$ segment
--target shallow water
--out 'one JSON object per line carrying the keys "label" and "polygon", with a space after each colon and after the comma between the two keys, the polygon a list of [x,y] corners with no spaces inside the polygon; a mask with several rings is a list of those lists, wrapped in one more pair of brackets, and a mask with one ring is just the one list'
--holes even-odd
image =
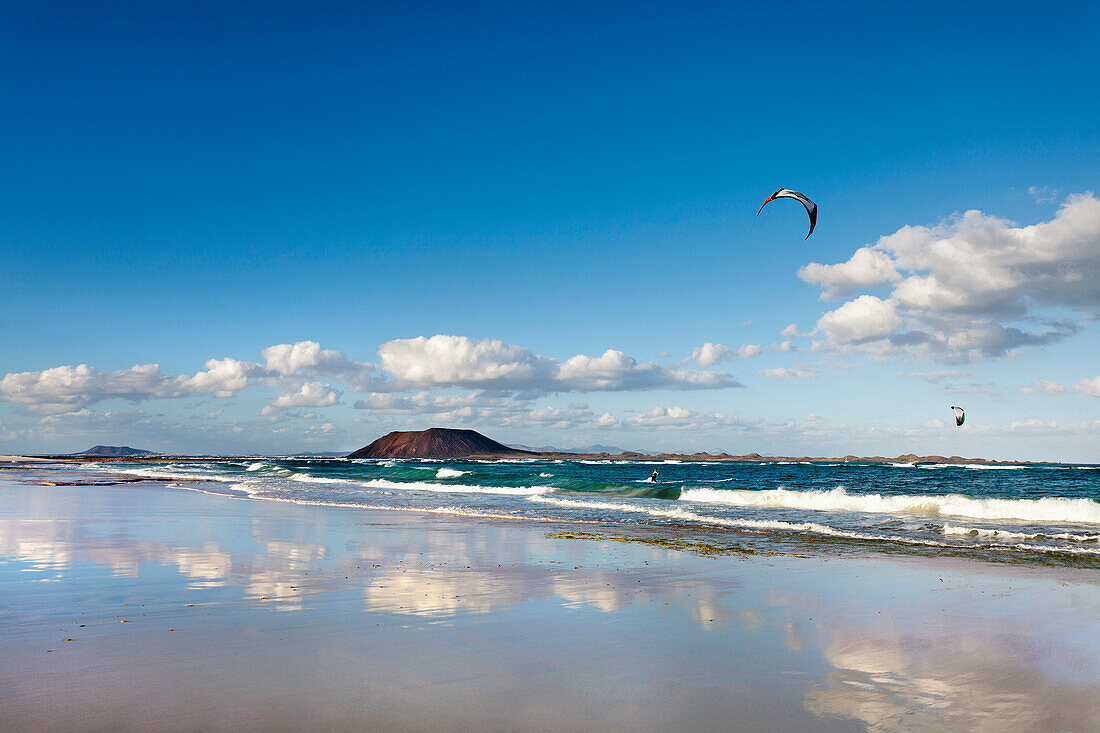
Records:
{"label": "shallow water", "polygon": [[[832,545],[901,551],[971,553],[1004,561],[1063,563],[1100,561],[1100,466],[1080,465],[1005,466],[939,464],[729,463],[565,460],[375,460],[254,458],[130,466],[110,462],[80,467],[170,480],[175,486],[256,499],[550,521],[593,522],[673,530],[682,535],[750,534],[774,542],[828,541]],[[646,480],[654,467],[659,471],[658,484]]]}

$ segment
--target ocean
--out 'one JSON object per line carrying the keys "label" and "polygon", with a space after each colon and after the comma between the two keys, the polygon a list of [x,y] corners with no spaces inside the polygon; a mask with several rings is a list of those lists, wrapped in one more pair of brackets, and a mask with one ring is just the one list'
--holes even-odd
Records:
{"label": "ocean", "polygon": [[[161,479],[171,487],[263,500],[546,522],[633,532],[643,531],[712,543],[749,541],[754,550],[864,552],[910,552],[972,556],[992,561],[1090,565],[1100,561],[1100,465],[876,464],[787,462],[725,462],[550,460],[371,460],[274,458],[213,459],[182,462],[123,464],[110,462],[82,464],[79,468]],[[660,472],[657,484],[647,480],[654,467]]]}

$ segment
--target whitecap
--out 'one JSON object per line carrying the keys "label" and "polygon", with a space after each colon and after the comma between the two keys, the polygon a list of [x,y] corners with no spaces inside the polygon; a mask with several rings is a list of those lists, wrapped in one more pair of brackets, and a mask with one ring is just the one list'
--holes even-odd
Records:
{"label": "whitecap", "polygon": [[441,493],[467,493],[527,496],[541,494],[554,491],[553,487],[542,486],[520,487],[503,486],[499,487],[461,484],[441,484],[421,482],[400,482],[383,479],[373,479],[357,483],[361,486],[371,488],[379,488],[408,491],[423,491]]}
{"label": "whitecap", "polygon": [[742,506],[864,513],[906,514],[921,516],[951,515],[985,519],[995,519],[1100,524],[1100,503],[1090,499],[1053,497],[1037,499],[978,499],[957,494],[937,495],[891,495],[849,493],[842,486],[829,491],[820,490],[798,491],[783,489],[761,490],[722,490],[705,488],[689,489],[682,492],[679,500]]}
{"label": "whitecap", "polygon": [[[528,500],[536,503],[554,505],[566,508],[582,508],[644,514],[654,517],[728,527],[748,531],[776,531],[796,533],[808,533],[838,538],[865,541],[876,541],[927,547],[958,548],[959,544],[922,538],[880,535],[840,529],[816,522],[796,522],[708,516],[682,509],[663,509],[622,502],[598,501],[580,501],[554,496],[529,496]],[[1081,555],[1100,555],[1100,550],[1084,548],[1002,543],[990,543],[979,547],[993,549],[1024,550],[1032,552],[1055,553],[1065,553]]]}
{"label": "whitecap", "polygon": [[294,473],[288,477],[296,481],[308,483],[331,484],[350,484],[355,482],[345,479],[334,478],[314,476],[303,473]]}

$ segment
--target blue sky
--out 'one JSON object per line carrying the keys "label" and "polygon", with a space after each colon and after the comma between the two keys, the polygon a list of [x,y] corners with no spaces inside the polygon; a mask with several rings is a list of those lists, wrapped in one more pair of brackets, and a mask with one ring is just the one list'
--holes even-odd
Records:
{"label": "blue sky", "polygon": [[[0,232],[4,298],[0,327],[0,451],[68,451],[100,441],[179,451],[258,452],[355,448],[390,429],[466,425],[507,441],[572,446],[595,442],[632,448],[823,454],[914,452],[1100,461],[1100,331],[1097,326],[1100,232],[1094,196],[1100,164],[1100,99],[1092,82],[1100,13],[1095,4],[908,7],[732,4],[416,4],[14,3],[0,7]],[[780,186],[802,190],[820,205],[818,230],[805,242],[806,216],[795,202],[779,200],[754,222],[759,203]],[[279,372],[265,348],[313,341]],[[968,407],[966,428],[948,428],[950,403]],[[712,358],[683,361],[706,342]],[[233,359],[204,377],[207,359]]]}

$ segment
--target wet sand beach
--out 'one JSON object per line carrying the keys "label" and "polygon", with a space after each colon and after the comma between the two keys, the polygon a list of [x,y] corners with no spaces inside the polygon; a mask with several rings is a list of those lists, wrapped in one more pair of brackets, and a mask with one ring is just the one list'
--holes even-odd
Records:
{"label": "wet sand beach", "polygon": [[480,730],[1092,730],[1100,716],[1100,579],[1095,569],[999,564],[945,557],[708,552],[704,546],[658,541],[609,528],[257,501],[167,487],[155,481],[87,486],[41,485],[57,477],[48,465],[0,471],[0,730],[286,730],[319,729]]}

